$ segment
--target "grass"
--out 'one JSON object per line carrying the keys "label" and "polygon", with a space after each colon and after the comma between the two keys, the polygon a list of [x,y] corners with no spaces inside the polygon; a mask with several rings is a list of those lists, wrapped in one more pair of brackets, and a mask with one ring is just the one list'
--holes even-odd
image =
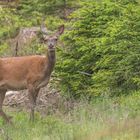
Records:
{"label": "grass", "polygon": [[6,108],[6,112],[11,114],[13,117],[14,126],[10,126],[3,124],[2,118],[0,121],[0,140],[140,140],[140,96],[139,91],[131,95],[117,98],[109,98],[107,97],[95,99],[89,103],[85,100],[82,100],[76,103],[74,107],[68,111],[61,111],[57,113],[53,113],[49,115],[43,117],[36,113],[36,119],[34,123],[29,122],[28,113],[20,111],[20,112],[11,111],[9,112]]}

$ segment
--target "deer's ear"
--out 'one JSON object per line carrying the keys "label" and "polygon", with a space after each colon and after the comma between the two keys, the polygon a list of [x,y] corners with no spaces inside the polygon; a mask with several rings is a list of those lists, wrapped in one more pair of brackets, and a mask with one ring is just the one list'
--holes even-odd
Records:
{"label": "deer's ear", "polygon": [[58,31],[56,33],[57,36],[61,35],[64,31],[64,25],[61,25],[58,29]]}

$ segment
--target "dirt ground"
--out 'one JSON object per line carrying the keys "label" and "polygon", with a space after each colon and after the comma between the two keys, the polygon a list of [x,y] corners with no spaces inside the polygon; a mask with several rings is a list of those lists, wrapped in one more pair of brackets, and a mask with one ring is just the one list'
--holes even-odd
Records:
{"label": "dirt ground", "polygon": [[[41,113],[42,116],[54,113],[59,113],[61,111],[65,112],[72,108],[74,104],[70,101],[66,100],[67,99],[61,96],[59,91],[53,88],[49,85],[48,86],[41,89],[39,93],[39,95],[37,99],[36,110],[37,112]],[[4,106],[9,107],[7,108],[15,109],[21,111],[29,111],[29,105],[28,92],[27,90],[23,90],[21,91],[11,91],[7,92],[4,102]]]}

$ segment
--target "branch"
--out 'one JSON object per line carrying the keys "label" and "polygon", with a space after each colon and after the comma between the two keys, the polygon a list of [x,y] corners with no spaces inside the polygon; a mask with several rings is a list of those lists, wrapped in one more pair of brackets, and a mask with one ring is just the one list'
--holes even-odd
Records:
{"label": "branch", "polygon": [[86,72],[78,71],[81,75],[82,74],[89,76],[91,76],[93,75]]}

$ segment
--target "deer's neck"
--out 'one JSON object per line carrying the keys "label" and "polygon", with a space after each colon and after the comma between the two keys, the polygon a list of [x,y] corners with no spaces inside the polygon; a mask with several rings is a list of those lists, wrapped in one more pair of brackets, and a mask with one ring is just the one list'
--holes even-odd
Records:
{"label": "deer's neck", "polygon": [[46,56],[48,60],[48,64],[45,71],[46,71],[46,76],[51,74],[51,72],[52,72],[55,65],[56,59],[56,55],[55,50],[51,51],[48,50],[47,52],[47,56]]}

